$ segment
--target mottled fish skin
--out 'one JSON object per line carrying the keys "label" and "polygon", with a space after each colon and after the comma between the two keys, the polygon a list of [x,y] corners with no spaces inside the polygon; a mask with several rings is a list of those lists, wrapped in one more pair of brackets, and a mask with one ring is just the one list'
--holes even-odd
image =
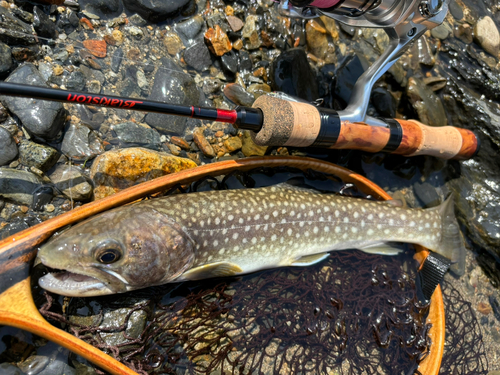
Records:
{"label": "mottled fish skin", "polygon": [[[241,274],[282,266],[315,264],[327,251],[355,248],[370,252],[394,254],[394,250],[380,248],[381,243],[402,242],[418,244],[439,252],[459,263],[463,260],[464,252],[450,200],[435,208],[426,210],[397,207],[386,203],[319,193],[312,190],[281,184],[265,188],[216,191],[179,195],[145,201],[108,212],[75,226],[42,248],[39,255],[43,263],[50,267],[81,273],[74,265],[83,265],[86,269],[99,266],[122,280],[122,286],[114,278],[115,286],[97,287],[83,295],[110,294],[175,281],[202,279],[208,277]],[[110,240],[119,243],[124,253],[119,261],[113,264],[102,265],[93,258],[95,244]],[[41,281],[41,285],[47,289],[68,295],[63,286],[52,287]],[[69,293],[78,293],[76,285]],[[68,258],[71,249],[72,262]]]}

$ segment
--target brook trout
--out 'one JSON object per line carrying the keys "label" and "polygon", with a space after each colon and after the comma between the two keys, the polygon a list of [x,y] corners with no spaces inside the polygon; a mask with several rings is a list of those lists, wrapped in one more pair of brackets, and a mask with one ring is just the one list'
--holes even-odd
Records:
{"label": "brook trout", "polygon": [[50,291],[67,296],[94,296],[118,293],[165,283],[244,274],[275,267],[312,265],[326,258],[329,251],[355,248],[371,253],[394,254],[401,250],[389,246],[394,242],[404,242],[422,245],[452,260],[457,273],[464,272],[465,250],[454,214],[451,197],[438,207],[424,210],[396,207],[387,203],[332,195],[284,184],[266,188],[214,191],[177,195],[138,202],[103,213],[76,225],[52,239],[39,250],[38,259],[48,267],[60,270],[43,276],[39,281],[40,286]]}

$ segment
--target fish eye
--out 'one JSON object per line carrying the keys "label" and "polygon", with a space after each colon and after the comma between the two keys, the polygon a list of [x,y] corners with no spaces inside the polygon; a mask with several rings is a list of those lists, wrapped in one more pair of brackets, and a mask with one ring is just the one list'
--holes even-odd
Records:
{"label": "fish eye", "polygon": [[100,243],[95,251],[95,256],[97,260],[101,263],[105,264],[109,264],[113,263],[117,261],[121,258],[121,249],[119,245],[113,241],[107,241],[103,243]]}

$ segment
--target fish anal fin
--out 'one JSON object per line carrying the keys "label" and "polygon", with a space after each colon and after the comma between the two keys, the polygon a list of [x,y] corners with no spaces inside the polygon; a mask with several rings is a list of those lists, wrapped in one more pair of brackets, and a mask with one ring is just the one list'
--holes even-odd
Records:
{"label": "fish anal fin", "polygon": [[359,250],[363,250],[361,251],[372,254],[387,255],[397,255],[403,251],[405,251],[404,250],[400,244],[388,242],[384,242],[382,243],[372,244],[364,247],[360,247]]}
{"label": "fish anal fin", "polygon": [[317,254],[304,256],[296,260],[289,265],[293,266],[309,266],[320,262],[327,258],[331,254],[327,253],[321,253]]}
{"label": "fish anal fin", "polygon": [[225,277],[232,276],[243,273],[243,270],[237,265],[232,263],[226,262],[218,262],[214,263],[211,263],[190,269],[181,275],[180,279],[185,280],[199,280],[208,278],[219,277]]}

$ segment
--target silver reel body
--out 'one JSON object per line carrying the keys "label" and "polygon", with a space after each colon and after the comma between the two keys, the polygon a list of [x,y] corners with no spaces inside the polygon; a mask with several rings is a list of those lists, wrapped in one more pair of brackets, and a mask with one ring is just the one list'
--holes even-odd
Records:
{"label": "silver reel body", "polygon": [[347,108],[339,113],[342,120],[353,122],[365,122],[371,125],[386,126],[380,120],[366,116],[370,95],[374,84],[398,59],[408,48],[412,43],[427,31],[441,24],[444,20],[448,11],[449,0],[331,0],[333,6],[325,9],[312,6],[319,1],[312,1],[310,6],[295,6],[288,0],[284,0],[277,5],[281,14],[286,16],[310,19],[324,15],[343,23],[355,27],[383,28],[389,37],[390,43],[387,49],[383,53],[364,73],[358,80],[355,85]]}

